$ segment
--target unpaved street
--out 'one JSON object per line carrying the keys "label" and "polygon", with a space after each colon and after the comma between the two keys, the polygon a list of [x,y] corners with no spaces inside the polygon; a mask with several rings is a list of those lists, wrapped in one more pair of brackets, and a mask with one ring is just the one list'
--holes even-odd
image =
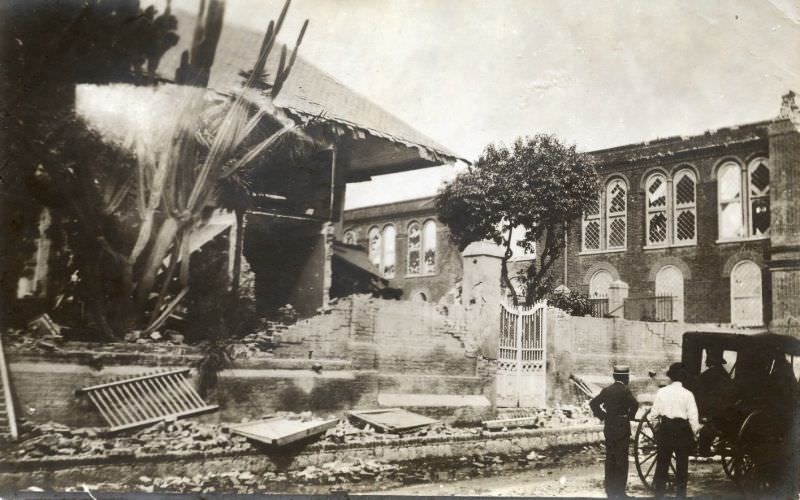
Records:
{"label": "unpaved street", "polygon": [[[537,496],[560,497],[604,497],[602,452],[595,450],[590,456],[570,457],[566,456],[542,467],[531,465],[528,469],[469,479],[455,479],[451,481],[440,481],[368,492],[374,494],[429,496],[434,495],[477,496],[502,496],[525,497]],[[690,464],[690,474],[689,495],[706,497],[739,499],[745,497],[738,492],[733,482],[726,477],[719,463],[700,463],[693,460]],[[648,497],[652,496],[642,485],[636,473],[635,466],[631,461],[629,472],[628,494],[637,497]]]}

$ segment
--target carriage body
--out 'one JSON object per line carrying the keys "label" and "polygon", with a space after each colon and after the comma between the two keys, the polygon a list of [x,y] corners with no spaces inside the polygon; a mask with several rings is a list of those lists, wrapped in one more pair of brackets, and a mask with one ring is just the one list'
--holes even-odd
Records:
{"label": "carriage body", "polygon": [[[800,338],[765,333],[752,335],[710,332],[688,332],[683,335],[681,360],[690,375],[686,385],[695,395],[704,425],[713,426],[715,437],[712,446],[712,454],[719,456],[725,473],[743,487],[750,488],[768,487],[786,479],[783,475],[786,470],[794,448],[793,425],[796,426],[798,391],[796,375],[800,366]],[[722,355],[730,369],[732,396],[719,416],[704,415],[702,409],[706,403],[698,390],[697,382],[709,354]],[[642,415],[638,420],[634,444],[634,456],[638,474],[645,486],[652,487],[655,461],[655,432],[657,423],[648,419],[649,409],[643,408]],[[652,401],[652,395],[647,395],[639,401]],[[787,366],[792,366],[792,372],[787,372]]]}

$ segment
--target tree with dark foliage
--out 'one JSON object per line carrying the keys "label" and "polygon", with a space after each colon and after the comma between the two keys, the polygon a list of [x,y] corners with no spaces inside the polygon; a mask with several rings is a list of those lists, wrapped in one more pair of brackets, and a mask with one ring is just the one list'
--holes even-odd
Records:
{"label": "tree with dark foliage", "polygon": [[476,163],[441,190],[435,198],[440,220],[448,226],[452,235],[461,249],[474,242],[488,240],[504,247],[501,276],[504,284],[516,304],[517,294],[509,276],[507,262],[513,254],[512,231],[521,225],[526,231],[518,244],[527,250],[536,252],[536,258],[522,274],[527,289],[526,300],[531,303],[544,296],[552,287],[550,270],[562,251],[569,224],[579,218],[586,207],[596,199],[597,177],[590,157],[577,151],[574,145],[567,146],[554,136],[540,134],[532,137],[518,138],[511,147],[488,145]]}
{"label": "tree with dark foliage", "polygon": [[[159,58],[177,42],[177,20],[168,11],[161,15],[152,7],[140,9],[138,0],[16,0],[4,2],[0,8],[0,142],[4,146],[0,162],[0,225],[5,236],[0,244],[0,301],[4,321],[15,319],[11,308],[24,260],[30,253],[30,239],[23,236],[44,206],[55,209],[49,236],[61,253],[67,251],[64,243],[68,243],[74,253],[67,258],[57,259],[63,266],[66,260],[81,269],[86,277],[100,272],[102,259],[98,260],[103,242],[96,235],[101,234],[107,240],[123,236],[106,230],[109,214],[126,200],[104,200],[101,193],[91,187],[105,180],[126,179],[121,173],[132,164],[132,157],[105,144],[74,116],[75,84],[121,82],[142,84],[154,81]],[[89,301],[89,313],[99,330],[110,333],[106,318],[114,315],[114,311],[106,311],[100,301]],[[99,275],[85,282],[81,286],[98,287],[102,282]],[[111,282],[106,291],[93,290],[91,295],[100,297],[114,289]],[[103,166],[89,172],[85,165],[91,164]],[[55,290],[68,285],[55,283]]]}

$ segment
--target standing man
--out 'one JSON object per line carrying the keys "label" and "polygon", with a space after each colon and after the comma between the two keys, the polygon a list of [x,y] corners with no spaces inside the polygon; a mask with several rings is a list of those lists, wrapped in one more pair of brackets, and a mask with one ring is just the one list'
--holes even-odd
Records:
{"label": "standing man", "polygon": [[682,363],[673,363],[666,372],[672,383],[658,390],[649,415],[649,419],[658,419],[655,438],[657,446],[656,467],[654,478],[654,486],[656,498],[664,497],[669,466],[673,452],[676,457],[675,481],[677,498],[685,498],[688,479],[688,458],[694,443],[694,436],[700,429],[697,405],[693,394],[683,386],[688,377],[687,371]]}
{"label": "standing man", "polygon": [[604,422],[604,432],[606,453],[605,470],[605,488],[608,498],[626,498],[625,492],[628,473],[628,455],[631,430],[630,421],[634,419],[638,407],[638,403],[628,387],[629,377],[629,366],[615,365],[613,373],[614,383],[604,389],[589,403],[594,415]]}

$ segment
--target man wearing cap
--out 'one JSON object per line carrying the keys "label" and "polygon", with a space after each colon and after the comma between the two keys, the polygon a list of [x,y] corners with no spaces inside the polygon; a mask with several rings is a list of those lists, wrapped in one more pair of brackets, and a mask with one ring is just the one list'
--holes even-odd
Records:
{"label": "man wearing cap", "polygon": [[604,432],[606,452],[605,471],[605,488],[608,498],[626,498],[625,494],[628,472],[628,453],[631,430],[629,421],[634,419],[638,407],[638,403],[628,387],[629,377],[629,366],[615,365],[613,373],[614,383],[606,387],[589,403],[594,415],[604,422]]}
{"label": "man wearing cap", "polygon": [[676,493],[677,498],[685,498],[688,479],[688,458],[694,443],[694,436],[700,429],[698,411],[694,396],[690,391],[683,386],[688,377],[687,371],[682,363],[673,363],[666,372],[672,383],[658,390],[648,418],[658,420],[655,437],[657,446],[656,468],[653,482],[656,498],[663,498],[665,492],[667,475],[673,452],[676,458],[675,477]]}

